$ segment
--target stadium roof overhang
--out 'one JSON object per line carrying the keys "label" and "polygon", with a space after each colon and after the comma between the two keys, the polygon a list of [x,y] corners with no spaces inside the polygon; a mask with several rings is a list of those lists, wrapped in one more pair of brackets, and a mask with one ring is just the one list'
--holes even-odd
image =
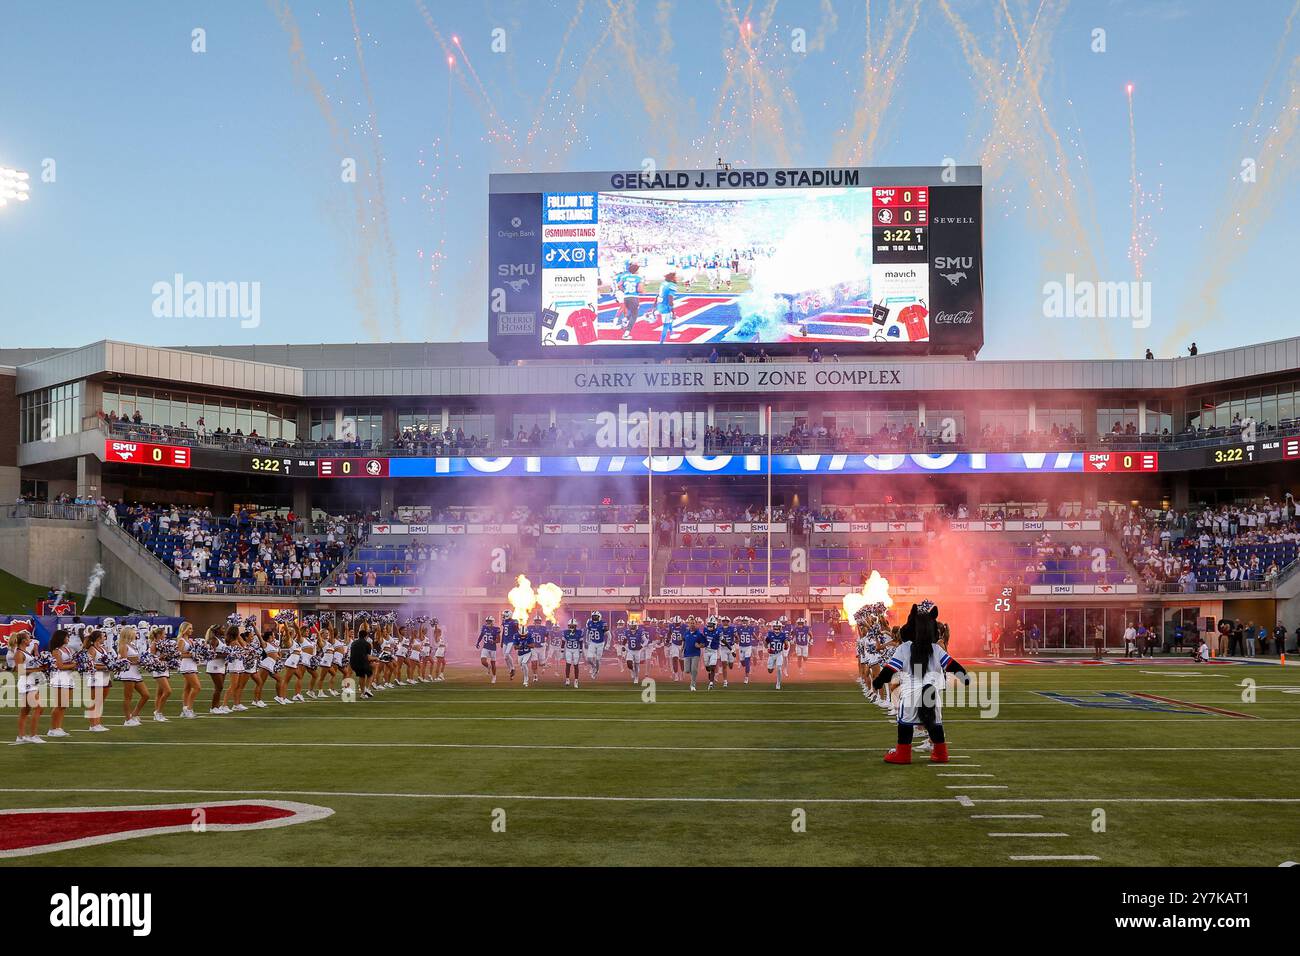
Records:
{"label": "stadium roof overhang", "polygon": [[[1234,385],[1300,370],[1300,336],[1282,340],[1175,359],[975,361],[937,357],[910,359],[811,363],[777,362],[766,364],[651,363],[601,364],[541,363],[495,366],[481,343],[427,343],[161,348],[106,340],[17,365],[17,389],[20,394],[75,380],[116,377],[303,399],[597,394],[602,395],[781,394],[798,393],[1063,391],[1166,392],[1217,385]],[[242,356],[272,354],[296,364],[275,364]]]}

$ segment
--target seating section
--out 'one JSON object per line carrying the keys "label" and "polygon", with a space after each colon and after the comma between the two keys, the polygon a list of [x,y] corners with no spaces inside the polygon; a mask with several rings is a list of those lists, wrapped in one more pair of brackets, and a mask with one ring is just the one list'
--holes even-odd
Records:
{"label": "seating section", "polygon": [[[730,587],[765,586],[768,582],[766,548],[747,550],[737,547],[705,546],[675,547],[664,574],[664,587]],[[789,586],[791,574],[791,549],[787,547],[773,548],[771,584],[778,587]]]}

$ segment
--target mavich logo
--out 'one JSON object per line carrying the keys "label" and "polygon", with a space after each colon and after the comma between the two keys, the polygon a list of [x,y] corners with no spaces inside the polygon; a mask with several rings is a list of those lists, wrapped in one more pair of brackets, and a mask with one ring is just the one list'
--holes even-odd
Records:
{"label": "mavich logo", "polygon": [[130,927],[135,937],[149,936],[151,931],[152,897],[151,893],[84,893],[74,884],[68,893],[56,893],[51,898],[50,926],[58,928],[99,927]]}

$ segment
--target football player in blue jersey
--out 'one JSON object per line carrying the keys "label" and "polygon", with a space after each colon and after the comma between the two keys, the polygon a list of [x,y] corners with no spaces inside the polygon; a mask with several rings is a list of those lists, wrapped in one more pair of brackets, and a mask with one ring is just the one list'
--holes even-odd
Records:
{"label": "football player in blue jersey", "polygon": [[481,664],[490,675],[490,682],[496,684],[497,666],[498,644],[500,639],[500,629],[495,625],[494,618],[490,615],[485,618],[474,646],[481,648]]}
{"label": "football player in blue jersey", "polygon": [[600,670],[601,658],[604,652],[608,631],[608,627],[599,611],[593,611],[590,616],[586,625],[586,645],[587,659],[590,675],[593,680],[597,680]]}
{"label": "football player in blue jersey", "polygon": [[673,682],[680,681],[683,671],[683,651],[684,637],[687,627],[680,617],[675,615],[667,627],[667,650]]}
{"label": "football player in blue jersey", "polygon": [[706,641],[700,626],[700,618],[693,616],[689,616],[682,632],[682,656],[685,671],[689,678],[691,691],[695,691],[701,653]]}
{"label": "football player in blue jersey", "polygon": [[786,635],[783,620],[777,619],[766,634],[765,642],[768,654],[767,661],[767,668],[769,673],[775,673],[775,688],[779,691],[782,687],[782,678],[786,655],[789,647],[788,635]]}
{"label": "football player in blue jersey", "polygon": [[805,619],[800,618],[793,627],[792,634],[795,656],[799,672],[802,673],[804,666],[804,662],[808,659],[813,641],[811,631]]}
{"label": "football player in blue jersey", "polygon": [[570,673],[572,673],[572,686],[577,688],[579,679],[579,669],[582,657],[584,639],[583,634],[576,620],[571,619],[564,631],[562,637],[562,651],[564,659],[565,673],[564,686],[570,686]]}
{"label": "football player in blue jersey", "polygon": [[521,631],[520,623],[513,615],[511,609],[505,609],[502,614],[501,630],[502,634],[502,652],[509,674],[509,678],[513,680],[515,673],[515,656],[517,640]]}
{"label": "football player in blue jersey", "polygon": [[756,628],[751,618],[745,616],[738,619],[739,623],[736,628],[737,651],[740,663],[744,671],[744,684],[749,685],[752,663],[752,659],[757,632]]}
{"label": "football player in blue jersey", "polygon": [[528,629],[522,628],[517,633],[514,644],[519,666],[522,676],[523,686],[526,688],[530,686],[530,672],[532,661],[532,654],[533,648],[531,636]]}
{"label": "football player in blue jersey", "polygon": [[719,663],[720,663],[722,684],[724,688],[729,686],[729,672],[733,665],[735,654],[736,630],[731,618],[725,616],[720,619],[720,629],[721,633]]}
{"label": "football player in blue jersey", "polygon": [[645,648],[647,637],[644,629],[638,621],[633,620],[625,630],[625,657],[626,665],[631,674],[632,683],[639,683],[641,663],[644,659]]}
{"label": "football player in blue jersey", "polygon": [[[542,616],[538,613],[533,619],[527,630],[528,645],[530,650],[529,662],[532,683],[540,683],[540,671],[545,659],[547,645],[548,631],[546,624]],[[525,681],[529,680],[530,674],[526,671],[524,675]]]}
{"label": "football player in blue jersey", "polygon": [[717,617],[711,614],[702,632],[705,643],[705,667],[708,677],[708,690],[714,689],[715,685],[717,666],[720,658],[721,630]]}

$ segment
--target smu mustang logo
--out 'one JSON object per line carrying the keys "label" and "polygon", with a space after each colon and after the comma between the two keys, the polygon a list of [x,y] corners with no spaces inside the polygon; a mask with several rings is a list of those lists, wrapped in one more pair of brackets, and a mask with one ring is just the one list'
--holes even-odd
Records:
{"label": "smu mustang logo", "polygon": [[281,827],[324,819],[334,814],[330,808],[294,802],[258,800],[131,806],[14,809],[0,810],[0,859],[28,856],[137,838],[167,834],[240,831]]}

